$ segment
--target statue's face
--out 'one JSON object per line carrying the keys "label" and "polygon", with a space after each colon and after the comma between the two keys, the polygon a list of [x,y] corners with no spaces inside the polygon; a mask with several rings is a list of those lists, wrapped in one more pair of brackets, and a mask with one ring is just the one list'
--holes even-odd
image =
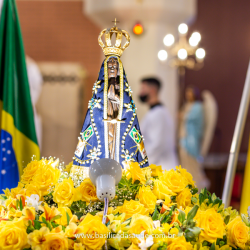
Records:
{"label": "statue's face", "polygon": [[107,65],[108,69],[108,76],[109,80],[110,78],[114,78],[117,77],[118,69],[118,62],[116,58],[112,58],[108,61]]}

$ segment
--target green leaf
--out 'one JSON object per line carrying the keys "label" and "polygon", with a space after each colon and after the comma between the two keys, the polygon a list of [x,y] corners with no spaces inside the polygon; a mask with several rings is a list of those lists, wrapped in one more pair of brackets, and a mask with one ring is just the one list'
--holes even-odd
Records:
{"label": "green leaf", "polygon": [[41,222],[37,220],[34,220],[34,227],[37,231],[38,230],[43,226],[41,226]]}
{"label": "green leaf", "polygon": [[42,221],[45,225],[46,224],[47,227],[48,223],[44,217],[42,217]]}
{"label": "green leaf", "polygon": [[67,221],[67,225],[69,225],[70,219],[70,217],[68,213],[66,212]]}
{"label": "green leaf", "polygon": [[0,195],[0,199],[7,200],[7,196],[3,195]]}
{"label": "green leaf", "polygon": [[192,197],[191,200],[193,204],[197,203],[197,198],[196,197]]}
{"label": "green leaf", "polygon": [[187,229],[192,232],[195,236],[197,236],[201,233],[201,229],[198,227],[195,227]]}
{"label": "green leaf", "polygon": [[186,215],[184,211],[183,213],[183,211],[178,209],[179,212],[178,219],[182,224],[184,222]]}
{"label": "green leaf", "polygon": [[215,244],[214,242],[210,248],[210,250],[215,250]]}
{"label": "green leaf", "polygon": [[51,224],[47,221],[46,220],[43,216],[42,219],[42,220],[45,225],[46,223],[46,225],[50,230],[51,232],[52,228]]}
{"label": "green leaf", "polygon": [[60,226],[60,225],[54,222],[51,222],[52,227],[55,228],[59,226]]}
{"label": "green leaf", "polygon": [[193,195],[197,193],[198,193],[198,188],[194,188],[192,189],[191,190],[191,194]]}
{"label": "green leaf", "polygon": [[21,196],[20,198],[20,202],[19,200],[20,204],[20,211],[22,211],[23,210],[23,206]]}
{"label": "green leaf", "polygon": [[157,205],[155,205],[155,209],[153,214],[152,217],[153,222],[154,221],[158,219],[159,213],[158,208],[157,210]]}
{"label": "green leaf", "polygon": [[202,246],[205,247],[203,246],[208,246],[210,243],[207,241],[203,241]]}
{"label": "green leaf", "polygon": [[198,204],[197,206],[196,204],[189,212],[187,216],[187,220],[188,222],[192,220],[195,216],[199,208]]}
{"label": "green leaf", "polygon": [[61,218],[63,216],[60,214],[55,216],[50,220],[50,222],[54,222],[56,220]]}
{"label": "green leaf", "polygon": [[137,184],[137,185],[141,183],[139,182],[141,181],[137,180],[133,183],[136,184]]}
{"label": "green leaf", "polygon": [[18,210],[19,206],[19,202],[20,201],[16,200],[16,210]]}
{"label": "green leaf", "polygon": [[230,219],[230,215],[227,215],[224,220],[224,223],[227,225]]}

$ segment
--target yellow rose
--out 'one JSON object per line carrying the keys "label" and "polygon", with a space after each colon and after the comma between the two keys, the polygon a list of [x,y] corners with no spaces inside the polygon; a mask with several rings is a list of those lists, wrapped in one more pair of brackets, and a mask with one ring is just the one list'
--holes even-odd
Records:
{"label": "yellow rose", "polygon": [[55,168],[50,165],[44,165],[43,167],[39,168],[33,177],[32,180],[31,184],[37,186],[41,191],[43,196],[49,193],[48,191],[50,187],[55,185],[58,181],[61,173],[60,170]]}
{"label": "yellow rose", "polygon": [[230,222],[228,224],[226,227],[227,236],[228,244],[234,247],[235,248],[240,247],[238,248],[244,249],[247,242],[249,238],[249,229],[242,220],[240,216],[238,216]]}
{"label": "yellow rose", "polygon": [[214,208],[211,208],[205,211],[200,211],[200,217],[198,223],[198,227],[202,228],[203,229],[200,234],[199,238],[202,242],[205,240],[211,243],[216,242],[217,238],[223,238],[223,237],[225,230],[225,225],[222,217],[221,214],[217,213]]}
{"label": "yellow rose", "polygon": [[45,235],[51,232],[50,231],[47,227],[43,227],[41,228],[39,229],[41,230],[34,230],[32,233],[28,234],[28,245],[29,243],[32,249],[37,249],[35,248],[39,249],[39,246],[41,250],[42,248],[42,246],[45,241]]}
{"label": "yellow rose", "polygon": [[92,250],[100,249],[104,245],[109,231],[107,227],[103,224],[101,218],[97,216],[92,216],[91,214],[87,214],[83,221],[81,222],[76,231],[76,234],[82,234],[86,236],[78,238],[78,239],[83,245],[87,247],[87,249],[94,249]]}
{"label": "yellow rose", "polygon": [[172,196],[177,195],[172,191],[165,185],[164,185],[162,181],[156,179],[155,181],[154,179],[154,183],[153,192],[157,197],[159,199],[164,200],[166,195],[168,195]]}
{"label": "yellow rose", "polygon": [[155,203],[156,205],[157,198],[151,190],[149,186],[145,187],[146,186],[142,186],[139,190],[137,197],[139,199],[140,203],[142,203],[145,207],[149,209],[149,213],[153,213],[155,208]]}
{"label": "yellow rose", "polygon": [[26,196],[30,197],[32,194],[36,194],[39,195],[40,199],[40,200],[44,200],[43,199],[42,193],[38,186],[37,186],[33,184],[26,184],[25,189],[26,187]]}
{"label": "yellow rose", "polygon": [[149,165],[149,166],[151,170],[151,176],[156,177],[158,177],[163,174],[162,171],[162,167],[161,166],[157,166],[154,164],[153,164]]}
{"label": "yellow rose", "polygon": [[138,201],[131,200],[129,201],[125,200],[123,206],[119,207],[119,211],[120,213],[124,213],[126,214],[125,219],[131,218],[133,214],[149,215],[149,209],[145,208],[143,204],[142,204]]}
{"label": "yellow rose", "polygon": [[176,199],[178,207],[179,208],[181,207],[185,209],[186,207],[191,205],[191,201],[192,195],[189,188],[186,188],[178,194]]}
{"label": "yellow rose", "polygon": [[130,162],[128,171],[130,172],[132,179],[132,183],[133,183],[137,180],[138,180],[143,184],[147,183],[146,182],[146,180],[145,175],[140,167],[139,163],[137,162]]}
{"label": "yellow rose", "polygon": [[28,247],[27,242],[27,236],[26,229],[22,220],[18,219],[20,220],[6,221],[1,221],[0,224],[0,249],[3,250],[17,250],[25,248],[23,247]]}
{"label": "yellow rose", "polygon": [[193,247],[190,242],[186,242],[186,240],[184,236],[180,237],[177,237],[172,239],[170,244],[168,245],[167,250],[192,250],[193,248]]}
{"label": "yellow rose", "polygon": [[39,168],[44,166],[45,165],[43,161],[42,160],[40,161],[34,160],[32,161],[24,168],[23,173],[21,177],[21,182],[25,184],[29,184],[32,180],[33,177],[36,173]]}
{"label": "yellow rose", "polygon": [[50,249],[57,250],[63,250],[68,249],[68,240],[64,233],[62,232],[58,232],[60,233],[49,233],[44,236],[45,238],[44,246],[43,250],[52,250]]}
{"label": "yellow rose", "polygon": [[19,182],[17,187],[16,188],[12,188],[11,191],[11,197],[13,198],[17,198],[17,195],[25,195],[26,189],[24,188],[24,184],[23,184]]}
{"label": "yellow rose", "polygon": [[66,226],[68,225],[67,220],[67,212],[68,214],[70,219],[71,219],[73,215],[72,214],[71,210],[67,207],[59,207],[58,210],[62,216],[60,219],[56,220],[56,223],[60,225]]}
{"label": "yellow rose", "polygon": [[55,188],[53,194],[53,200],[61,206],[70,206],[76,198],[76,189],[74,188],[74,184],[72,180],[70,178],[68,179],[62,179],[64,180],[60,183],[55,184]]}
{"label": "yellow rose", "polygon": [[84,201],[88,204],[91,202],[89,201],[97,201],[98,199],[96,195],[96,188],[93,184],[89,178],[85,178],[81,184],[77,189],[77,193],[81,196],[78,198]]}
{"label": "yellow rose", "polygon": [[162,184],[164,184],[171,190],[175,193],[178,193],[182,191],[188,184],[188,182],[185,177],[184,177],[178,172],[172,169],[168,171],[165,171],[163,175],[158,178],[164,183]]}
{"label": "yellow rose", "polygon": [[[152,218],[147,216],[138,214],[134,214],[131,221],[130,228],[128,232],[130,235],[134,234],[139,235],[142,231],[146,231],[144,233],[144,235],[151,235],[153,231],[153,222]],[[136,244],[140,243],[140,240],[138,238],[134,237],[133,236],[130,240],[134,243]]]}
{"label": "yellow rose", "polygon": [[179,166],[176,166],[177,171],[180,172],[183,177],[187,180],[188,184],[193,185],[191,186],[195,186],[195,181],[193,181],[193,179],[192,175],[188,172],[187,171],[186,169],[181,168],[181,166],[177,167]]}

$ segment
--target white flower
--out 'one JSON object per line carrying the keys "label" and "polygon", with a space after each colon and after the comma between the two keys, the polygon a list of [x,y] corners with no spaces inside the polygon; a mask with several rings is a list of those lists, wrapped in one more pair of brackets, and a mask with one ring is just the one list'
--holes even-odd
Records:
{"label": "white flower", "polygon": [[157,221],[153,221],[153,225],[155,229],[159,227],[160,227],[160,221],[158,219]]}
{"label": "white flower", "polygon": [[6,207],[5,202],[5,200],[3,198],[2,200],[0,195],[0,207],[1,206],[2,206]]}
{"label": "white flower", "polygon": [[248,208],[248,217],[250,217],[250,205]]}
{"label": "white flower", "polygon": [[30,207],[34,207],[36,211],[38,210],[38,206],[43,202],[38,200],[40,199],[39,195],[35,194],[32,194],[30,197],[26,196],[26,205]]}
{"label": "white flower", "polygon": [[152,246],[154,242],[153,243],[153,239],[152,235],[149,235],[146,239],[145,241],[144,234],[145,231],[143,231],[138,235],[136,235],[134,234],[136,238],[140,240],[140,243],[137,245],[139,246],[141,250],[147,250],[148,248],[148,247]]}

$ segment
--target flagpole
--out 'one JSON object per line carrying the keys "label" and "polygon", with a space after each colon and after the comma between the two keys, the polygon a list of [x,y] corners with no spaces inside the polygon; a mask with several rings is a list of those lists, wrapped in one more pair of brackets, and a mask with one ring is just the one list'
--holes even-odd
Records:
{"label": "flagpole", "polygon": [[250,99],[250,63],[249,61],[248,71],[247,69],[247,74],[244,87],[237,119],[233,137],[230,152],[227,169],[224,185],[222,200],[225,205],[225,207],[228,207],[230,203],[235,174],[236,170],[239,152],[243,132],[245,125]]}

